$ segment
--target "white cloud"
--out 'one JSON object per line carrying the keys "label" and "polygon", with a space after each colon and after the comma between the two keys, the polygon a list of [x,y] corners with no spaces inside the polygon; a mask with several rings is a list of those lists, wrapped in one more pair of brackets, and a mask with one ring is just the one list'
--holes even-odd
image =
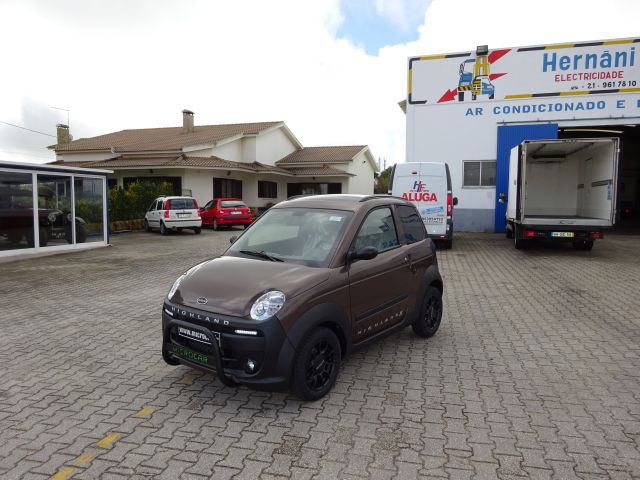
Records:
{"label": "white cloud", "polygon": [[[573,41],[637,35],[640,1],[540,1],[533,3],[510,0],[484,1],[482,10],[469,0],[433,0],[426,13],[418,41],[383,48],[376,58],[345,40],[335,38],[342,17],[338,0],[303,2],[299,0],[172,1],[114,0],[107,2],[79,0],[46,1],[6,0],[0,5],[0,41],[4,44],[0,96],[0,119],[53,133],[56,123],[66,121],[66,113],[49,109],[50,105],[71,109],[71,130],[75,137],[91,136],[122,129],[180,125],[183,107],[196,111],[196,124],[284,120],[304,145],[370,144],[374,155],[403,162],[405,118],[396,103],[406,95],[406,60],[408,56],[473,49],[480,43],[493,48],[562,41]],[[28,149],[47,155],[44,146],[53,143],[49,137],[18,133],[0,124],[0,158],[18,158],[1,152]],[[376,0],[384,12],[400,19],[416,14],[418,0]]]}

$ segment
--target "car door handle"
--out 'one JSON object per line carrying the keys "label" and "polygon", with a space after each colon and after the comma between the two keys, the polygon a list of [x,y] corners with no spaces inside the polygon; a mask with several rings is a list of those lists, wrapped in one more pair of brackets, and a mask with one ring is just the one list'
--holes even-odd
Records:
{"label": "car door handle", "polygon": [[416,273],[417,269],[412,260],[411,254],[407,254],[404,258],[405,263],[406,263],[410,264],[408,266],[410,270],[412,273]]}

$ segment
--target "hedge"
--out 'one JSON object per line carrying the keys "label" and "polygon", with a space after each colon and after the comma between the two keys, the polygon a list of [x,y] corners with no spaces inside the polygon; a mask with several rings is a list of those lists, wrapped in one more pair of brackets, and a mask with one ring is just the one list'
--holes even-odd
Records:
{"label": "hedge", "polygon": [[119,187],[111,188],[108,193],[109,218],[111,222],[125,220],[140,219],[144,217],[145,213],[154,199],[160,196],[172,195],[173,189],[172,185],[167,182],[156,184],[149,182],[135,182],[128,185],[126,189]]}

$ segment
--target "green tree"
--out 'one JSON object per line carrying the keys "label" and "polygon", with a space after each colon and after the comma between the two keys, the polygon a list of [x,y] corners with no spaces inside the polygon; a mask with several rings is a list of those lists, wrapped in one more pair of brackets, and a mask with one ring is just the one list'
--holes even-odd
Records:
{"label": "green tree", "polygon": [[390,166],[383,170],[377,177],[375,181],[374,189],[374,193],[379,194],[387,194],[390,188],[390,177],[393,166]]}

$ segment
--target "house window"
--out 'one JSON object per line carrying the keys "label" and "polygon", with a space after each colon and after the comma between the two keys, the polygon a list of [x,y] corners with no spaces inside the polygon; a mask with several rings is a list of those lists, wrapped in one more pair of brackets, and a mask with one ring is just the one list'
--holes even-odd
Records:
{"label": "house window", "polygon": [[277,182],[267,181],[258,181],[258,198],[277,198]]}
{"label": "house window", "polygon": [[298,195],[332,194],[338,194],[342,193],[342,183],[287,183],[287,197]]}
{"label": "house window", "polygon": [[242,181],[238,180],[218,178],[213,178],[213,198],[242,198]]}
{"label": "house window", "polygon": [[465,161],[463,164],[463,187],[495,187],[496,183],[496,161]]}

